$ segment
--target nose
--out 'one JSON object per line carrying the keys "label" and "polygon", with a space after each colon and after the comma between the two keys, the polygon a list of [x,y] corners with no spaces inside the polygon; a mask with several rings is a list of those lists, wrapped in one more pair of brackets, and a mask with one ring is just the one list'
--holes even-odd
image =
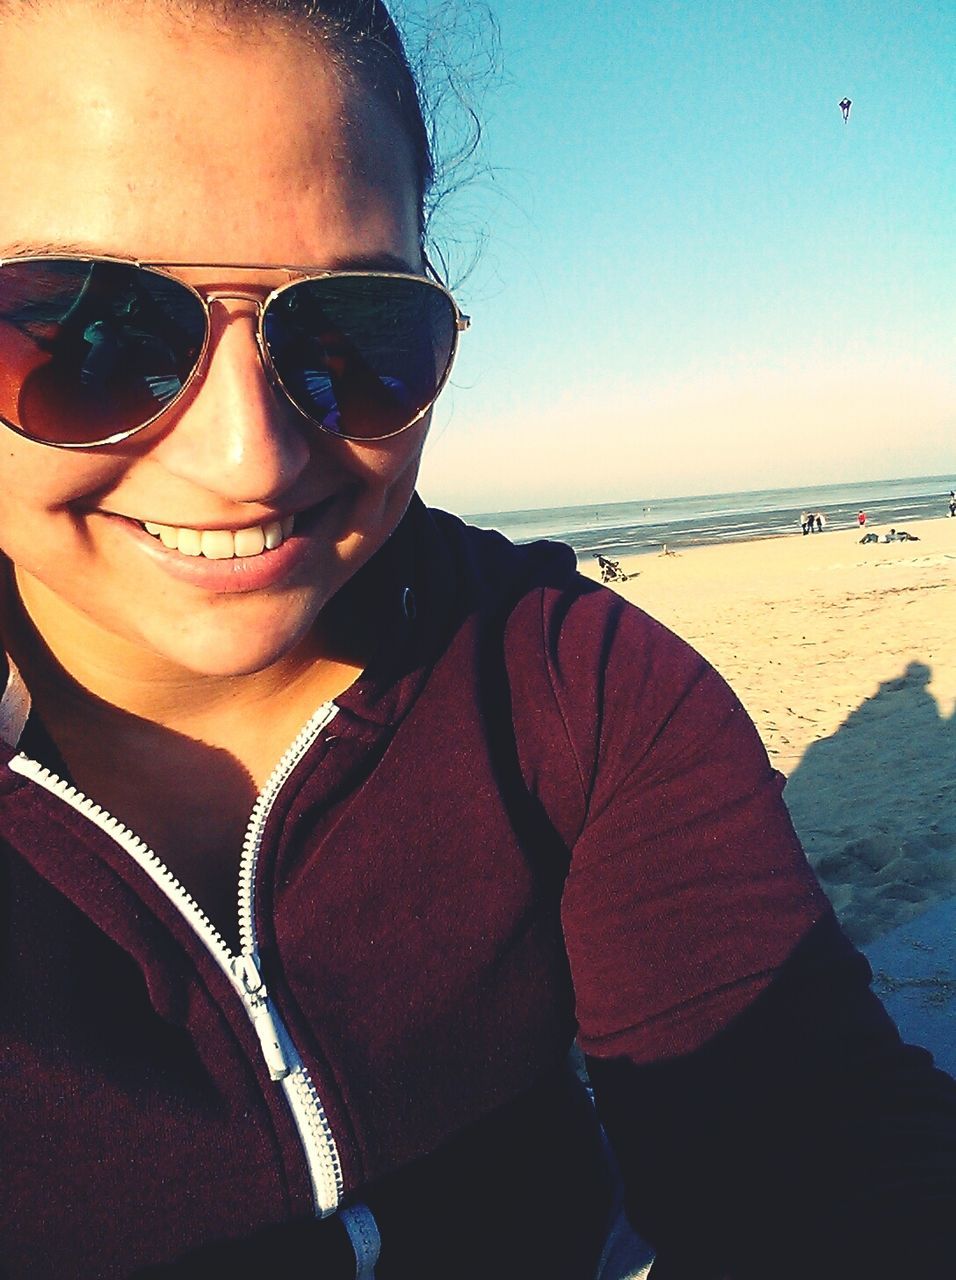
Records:
{"label": "nose", "polygon": [[295,420],[294,411],[275,394],[263,364],[257,340],[257,306],[252,300],[230,301],[215,299],[210,302],[210,328],[209,347],[199,386],[173,425],[155,444],[151,454],[173,473],[230,501],[254,503],[273,501],[291,488],[310,461],[311,445],[307,426]]}

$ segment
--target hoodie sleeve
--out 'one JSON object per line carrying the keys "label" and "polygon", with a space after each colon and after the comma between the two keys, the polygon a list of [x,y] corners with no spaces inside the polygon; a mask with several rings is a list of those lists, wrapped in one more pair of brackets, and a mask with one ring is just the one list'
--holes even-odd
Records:
{"label": "hoodie sleeve", "polygon": [[563,927],[573,976],[579,1031],[600,1112],[624,1178],[626,1204],[635,1227],[659,1251],[653,1280],[790,1280],[952,1276],[956,1262],[956,1087],[923,1050],[906,1047],[869,987],[869,967],[843,936],[806,860],[782,799],[782,786],[740,701],[701,657],[657,623],[608,594],[583,592],[572,604],[553,602],[547,629],[552,684],[588,802],[574,846],[562,904]]}

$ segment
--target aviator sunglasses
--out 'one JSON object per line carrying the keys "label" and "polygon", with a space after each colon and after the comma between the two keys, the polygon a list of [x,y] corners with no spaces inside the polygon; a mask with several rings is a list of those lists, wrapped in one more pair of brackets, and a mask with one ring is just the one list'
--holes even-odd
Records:
{"label": "aviator sunglasses", "polygon": [[449,375],[460,333],[470,324],[446,288],[435,279],[400,272],[330,271],[248,264],[212,264],[202,270],[280,270],[291,278],[266,294],[234,287],[196,289],[170,273],[200,264],[138,261],[104,256],[34,255],[0,259],[0,422],[31,441],[62,448],[87,448],[119,443],[150,425],[180,399],[203,371],[210,340],[210,307],[214,301],[247,300],[258,308],[258,348],[270,380],[305,418],[324,431],[347,440],[372,441],[391,437],[420,421],[436,399]]}

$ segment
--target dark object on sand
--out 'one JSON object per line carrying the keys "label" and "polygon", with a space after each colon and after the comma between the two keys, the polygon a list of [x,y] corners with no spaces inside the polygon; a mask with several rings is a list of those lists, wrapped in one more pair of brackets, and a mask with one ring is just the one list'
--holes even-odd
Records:
{"label": "dark object on sand", "polygon": [[630,574],[625,574],[616,560],[597,555],[596,557],[601,573],[601,579],[602,583],[617,581],[625,582],[631,577],[636,577],[638,573]]}

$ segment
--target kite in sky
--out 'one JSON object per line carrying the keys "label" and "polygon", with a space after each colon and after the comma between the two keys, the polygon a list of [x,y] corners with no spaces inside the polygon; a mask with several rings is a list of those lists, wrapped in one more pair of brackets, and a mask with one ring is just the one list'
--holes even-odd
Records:
{"label": "kite in sky", "polygon": [[850,110],[852,103],[848,97],[844,97],[838,104],[843,114],[844,123],[848,121]]}

